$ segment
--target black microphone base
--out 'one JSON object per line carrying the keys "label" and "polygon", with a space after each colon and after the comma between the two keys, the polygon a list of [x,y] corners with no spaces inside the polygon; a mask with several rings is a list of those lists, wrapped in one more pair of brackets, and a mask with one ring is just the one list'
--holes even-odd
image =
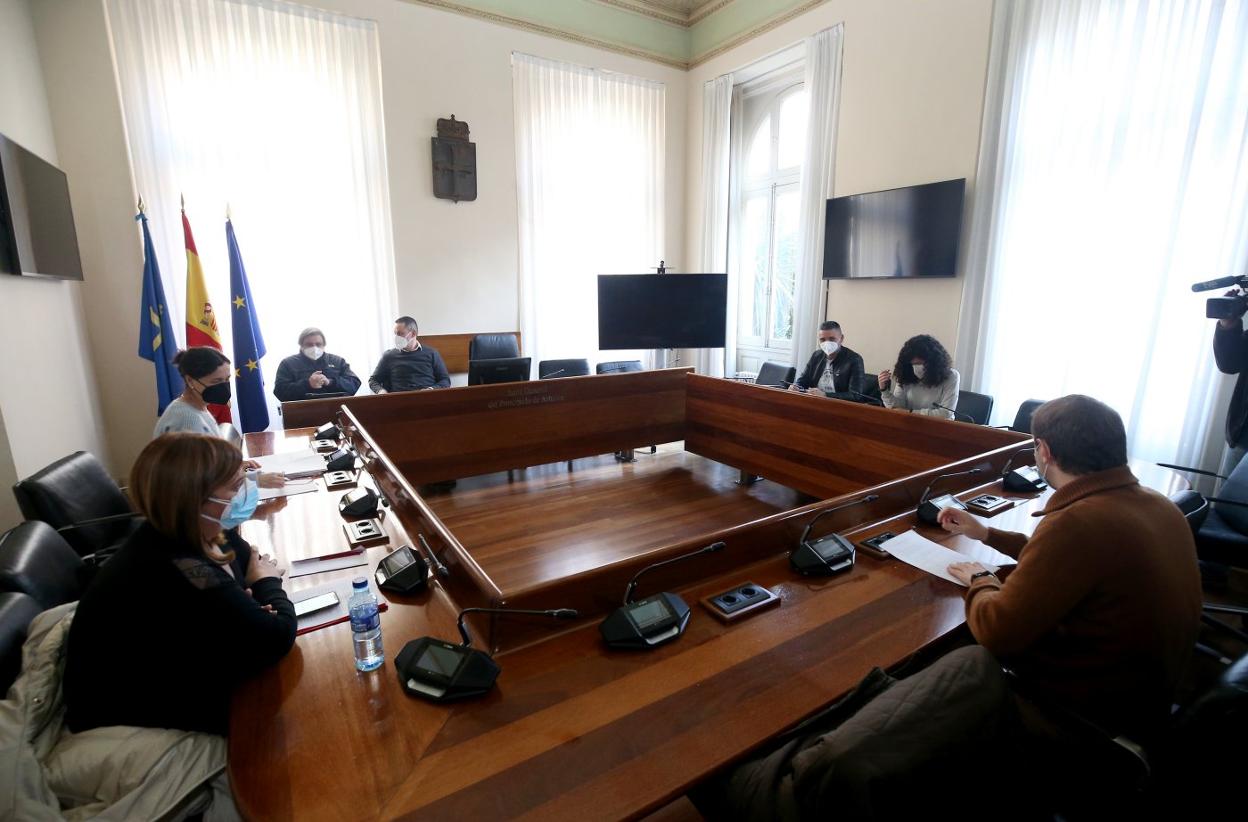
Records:
{"label": "black microphone base", "polygon": [[401,686],[406,693],[434,702],[447,702],[484,695],[492,689],[501,670],[500,666],[487,654],[482,651],[453,644],[431,637],[423,637],[406,643],[394,661]]}
{"label": "black microphone base", "polygon": [[[600,625],[600,632],[607,646],[614,649],[631,650],[649,650],[676,639],[685,632],[691,615],[690,608],[678,594],[665,592],[639,601],[622,606],[611,613]],[[638,619],[640,615],[651,609],[657,614],[661,611],[661,618]]]}
{"label": "black microphone base", "polygon": [[802,543],[790,555],[790,564],[792,569],[803,576],[829,576],[849,571],[855,563],[856,553],[854,546],[843,537],[837,534],[832,534],[819,539]]}
{"label": "black microphone base", "polygon": [[941,510],[948,508],[953,508],[966,511],[966,505],[949,493],[923,502],[918,508],[916,513],[919,520],[925,524],[934,525],[939,525],[938,518]]}
{"label": "black microphone base", "polygon": [[1038,493],[1044,491],[1048,486],[1040,477],[1038,471],[1033,467],[1027,467],[1012,470],[1003,476],[1003,486],[1005,490],[1017,493]]}

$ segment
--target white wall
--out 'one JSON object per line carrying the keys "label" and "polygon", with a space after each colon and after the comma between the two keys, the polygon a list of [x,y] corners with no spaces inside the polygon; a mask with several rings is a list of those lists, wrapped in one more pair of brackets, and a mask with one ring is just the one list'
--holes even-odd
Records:
{"label": "white wall", "polygon": [[[27,475],[73,450],[89,450],[108,460],[94,376],[89,366],[81,284],[0,274],[0,349],[6,356],[5,377],[0,382],[0,528],[9,526],[18,519],[9,488],[16,478]],[[28,0],[0,0],[0,131],[49,162],[59,163]],[[81,225],[87,205],[74,198],[76,221]]]}
{"label": "white wall", "polygon": [[[833,0],[689,72],[687,257],[694,260],[701,241],[700,225],[702,90],[705,81],[740,68],[828,27],[844,22],[843,72],[833,195],[838,196],[958,177],[968,178],[968,195],[973,192],[990,33],[992,0],[888,0]],[[891,367],[903,340],[917,333],[932,333],[955,355],[963,277],[947,280],[833,282],[830,287],[828,317],[843,323],[849,346],[863,355],[868,372]],[[795,362],[803,363],[815,346],[814,341],[798,341]]]}
{"label": "white wall", "polygon": [[[424,333],[513,330],[518,327],[518,235],[510,54],[514,50],[643,76],[666,84],[667,122],[666,232],[669,264],[679,267],[684,247],[686,77],[683,71],[398,0],[304,0],[306,4],[378,21],[399,304],[400,311],[416,316]],[[43,0],[35,5],[34,20],[62,166],[69,175],[79,217],[93,353],[116,470],[123,473],[151,434],[154,391],[151,366],[135,356],[142,257],[131,218],[135,200],[101,0]],[[478,200],[458,205],[432,196],[430,138],[436,135],[436,119],[453,115],[469,124],[478,156]],[[287,352],[275,341],[270,341],[269,372]],[[355,364],[362,374],[373,364]]]}

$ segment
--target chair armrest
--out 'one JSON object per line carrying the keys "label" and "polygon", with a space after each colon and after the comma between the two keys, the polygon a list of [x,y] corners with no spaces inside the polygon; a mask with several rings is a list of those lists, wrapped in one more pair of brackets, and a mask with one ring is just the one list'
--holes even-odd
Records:
{"label": "chair armrest", "polygon": [[142,514],[135,512],[129,512],[122,514],[118,514],[84,520],[57,528],[56,532],[61,533],[99,524],[136,518],[141,518]]}

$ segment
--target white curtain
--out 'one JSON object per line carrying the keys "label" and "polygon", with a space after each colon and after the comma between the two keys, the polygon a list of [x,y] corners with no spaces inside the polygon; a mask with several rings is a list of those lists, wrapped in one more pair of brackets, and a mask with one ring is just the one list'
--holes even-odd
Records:
{"label": "white curtain", "polygon": [[522,343],[532,360],[585,357],[592,361],[642,359],[647,368],[652,366],[652,351],[599,351],[597,327],[597,274],[643,273],[657,265],[664,253],[665,91],[662,83],[516,53],[512,54],[516,136]]}
{"label": "white curtain", "polygon": [[836,130],[841,80],[843,25],[838,25],[807,38],[805,50],[805,86],[809,101],[808,134],[800,184],[800,245],[794,303],[793,362],[799,362],[800,352],[816,339],[818,325],[822,320],[820,298],[822,290],[823,251],[826,201],[832,196],[836,148]]}
{"label": "white curtain", "polygon": [[1248,254],[1248,3],[1163,1],[1132,3],[1022,1],[996,4],[979,174],[974,202],[958,359],[972,386],[996,397],[997,421],[1008,422],[1022,400],[1079,392],[1095,396],[1119,410],[1126,423],[1133,457],[1215,466],[1221,443],[1225,380],[1215,370],[1211,351],[1212,321],[1204,319],[1204,296],[1190,293],[1190,283],[1244,272]]}
{"label": "white curtain", "polygon": [[[731,140],[731,119],[733,104],[733,75],[727,74],[705,83],[703,93],[702,174],[702,240],[698,270],[707,273],[728,272],[729,201]],[[734,276],[729,272],[725,349],[697,349],[695,364],[698,373],[718,377],[735,373],[735,353],[737,285]]]}
{"label": "white curtain", "polygon": [[282,425],[271,392],[279,359],[297,352],[298,331],[311,324],[324,329],[329,351],[345,357],[364,380],[391,339],[396,299],[378,42],[376,23],[271,0],[106,0],[136,189],[144,198],[178,336],[182,338],[186,267],[178,198],[183,194],[227,356],[231,356],[229,269],[223,226],[229,207],[269,355],[262,362],[275,427]]}

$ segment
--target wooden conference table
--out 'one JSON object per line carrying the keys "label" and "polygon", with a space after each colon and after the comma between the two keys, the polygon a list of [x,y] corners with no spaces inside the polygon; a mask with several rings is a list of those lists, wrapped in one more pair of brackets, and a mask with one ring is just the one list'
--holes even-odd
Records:
{"label": "wooden conference table", "polygon": [[[831,578],[801,578],[790,570],[786,554],[818,511],[873,493],[880,499],[830,513],[814,533],[842,532],[856,542],[883,530],[902,531],[917,524],[912,512],[924,488],[941,474],[981,467],[981,474],[943,479],[938,488],[963,496],[1002,490],[992,479],[1030,440],[1021,434],[702,377],[673,369],[346,399],[330,409],[363,459],[361,482],[379,489],[389,502],[386,544],[367,549],[368,566],[289,580],[290,592],[372,569],[387,552],[423,537],[449,569],[418,596],[383,595],[391,607],[381,616],[387,663],[369,674],[354,671],[350,627],[344,623],[301,636],[286,659],[239,691],[232,711],[228,773],[240,810],[251,819],[616,819],[643,817],[837,699],[874,666],[890,668],[937,644],[964,623],[961,588],[893,560],[877,560],[860,551],[854,570]],[[426,635],[457,641],[456,612],[470,606],[579,609],[581,617],[568,623],[521,617],[469,619],[475,647],[490,649],[503,669],[494,690],[483,698],[440,706],[405,695],[392,662],[405,642]],[[686,634],[647,653],[606,649],[597,625],[621,600],[626,581],[645,566],[721,539],[725,549],[645,574],[638,594],[677,591],[694,610]],[[285,563],[347,549],[337,498],[322,486],[317,492],[280,499],[243,527],[244,537]],[[747,581],[766,586],[781,597],[781,605],[735,623],[721,624],[698,601]],[[304,449],[310,429],[248,436],[250,455]],[[996,527],[1030,531],[1043,498],[1029,498],[991,519]],[[920,532],[974,558],[991,561],[995,551],[922,525]],[[617,463],[611,452],[658,443],[634,463]],[[752,486],[734,483],[741,469],[768,479]],[[1145,478],[1155,487],[1183,481],[1168,472]]]}

